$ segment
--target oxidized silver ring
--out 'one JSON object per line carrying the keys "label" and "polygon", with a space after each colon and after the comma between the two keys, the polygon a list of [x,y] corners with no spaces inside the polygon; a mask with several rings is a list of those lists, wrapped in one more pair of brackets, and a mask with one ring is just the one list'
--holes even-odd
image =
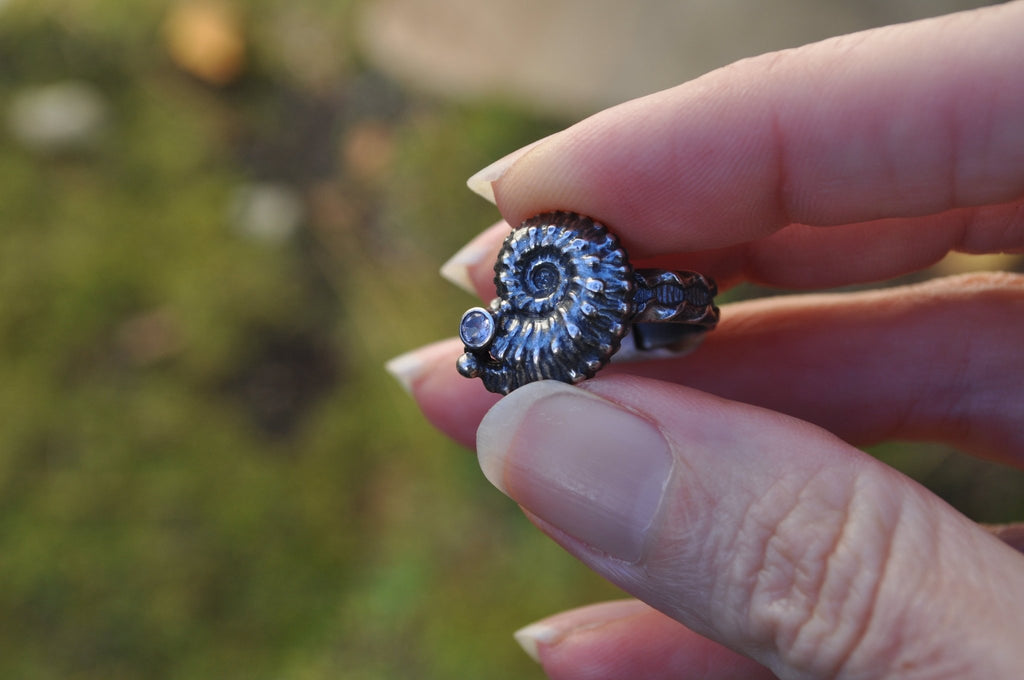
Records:
{"label": "oxidized silver ring", "polygon": [[494,267],[497,296],[488,307],[474,307],[463,313],[459,333],[466,350],[457,363],[458,372],[468,378],[481,378],[487,390],[504,395],[530,382],[551,379],[573,384],[592,377],[617,353],[626,338],[639,350],[666,349],[680,354],[695,348],[706,331],[718,324],[719,312],[713,301],[717,288],[713,280],[695,272],[633,268],[625,251],[604,225],[580,214],[553,211],[528,219],[508,235]]}

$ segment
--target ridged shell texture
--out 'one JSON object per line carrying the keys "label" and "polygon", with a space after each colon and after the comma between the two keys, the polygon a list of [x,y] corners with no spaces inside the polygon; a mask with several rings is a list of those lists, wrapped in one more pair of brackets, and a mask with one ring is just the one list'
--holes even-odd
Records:
{"label": "ridged shell texture", "polygon": [[618,348],[623,335],[629,330],[626,321],[631,314],[634,288],[632,270],[624,251],[604,226],[586,217],[571,213],[559,212],[542,214],[526,221],[508,236],[495,266],[497,298],[490,306],[496,322],[496,333],[489,351],[467,353],[459,363],[460,372],[481,377],[487,389],[504,394],[535,380],[551,379],[574,383],[593,376]]}

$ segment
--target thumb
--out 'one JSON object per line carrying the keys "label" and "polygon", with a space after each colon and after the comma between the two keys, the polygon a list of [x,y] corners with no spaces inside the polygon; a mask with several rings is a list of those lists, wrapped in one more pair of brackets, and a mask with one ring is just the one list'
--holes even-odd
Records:
{"label": "thumb", "polygon": [[916,484],[815,426],[773,412],[663,383],[630,376],[591,380],[583,388],[545,381],[528,385],[501,400],[485,417],[478,432],[478,456],[488,479],[522,506],[535,522],[565,548],[617,585],[696,631],[762,663],[781,677],[1013,677],[1024,662],[1024,558]]}

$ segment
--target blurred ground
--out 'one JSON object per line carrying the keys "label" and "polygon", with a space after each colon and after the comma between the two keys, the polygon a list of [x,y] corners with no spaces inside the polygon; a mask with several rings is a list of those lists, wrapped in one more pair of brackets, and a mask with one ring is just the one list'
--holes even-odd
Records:
{"label": "blurred ground", "polygon": [[[381,368],[387,357],[451,333],[468,299],[436,277],[437,266],[496,215],[463,187],[465,177],[504,153],[568,123],[566,116],[765,46],[832,31],[801,4],[781,36],[760,35],[764,11],[749,19],[737,1],[715,26],[721,45],[742,45],[740,52],[715,51],[708,40],[687,47],[694,59],[647,77],[641,53],[670,60],[669,38],[648,40],[640,18],[627,35],[592,13],[582,25],[581,3],[527,3],[549,35],[619,35],[599,74],[563,76],[575,88],[565,107],[537,104],[551,92],[483,47],[502,35],[501,55],[526,39],[500,4],[433,2],[436,17],[464,34],[466,44],[423,72],[404,71],[392,32],[423,10],[399,2],[158,0],[10,0],[0,3],[0,587],[0,678],[526,678],[540,675],[510,640],[511,629],[556,610],[616,594],[552,545],[479,476],[473,457],[431,430]],[[995,521],[1024,515],[1018,477],[927,446],[882,453],[978,519]],[[460,61],[488,62],[477,86],[450,84]],[[660,3],[671,20],[686,24],[682,4]],[[883,8],[885,3],[835,4],[841,14],[852,6]],[[423,42],[440,29],[423,23]],[[541,66],[562,62],[550,52]]]}

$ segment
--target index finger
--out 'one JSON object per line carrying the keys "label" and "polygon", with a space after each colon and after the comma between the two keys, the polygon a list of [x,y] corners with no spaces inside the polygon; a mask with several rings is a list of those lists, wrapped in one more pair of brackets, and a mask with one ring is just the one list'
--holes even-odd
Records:
{"label": "index finger", "polygon": [[551,208],[576,211],[615,225],[622,242],[637,256],[721,248],[762,238],[792,223],[826,226],[938,214],[952,209],[1012,202],[1024,197],[1024,55],[1024,3],[1014,3],[860,33],[740,62],[678,87],[606,110],[479,173],[470,183],[491,191],[510,225]]}

